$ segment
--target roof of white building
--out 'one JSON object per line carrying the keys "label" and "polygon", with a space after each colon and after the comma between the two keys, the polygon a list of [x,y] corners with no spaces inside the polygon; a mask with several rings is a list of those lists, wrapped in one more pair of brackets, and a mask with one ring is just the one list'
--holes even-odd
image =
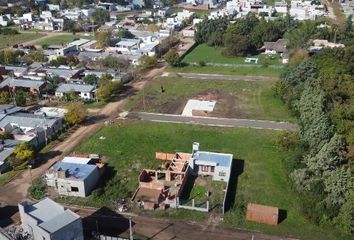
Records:
{"label": "roof of white building", "polygon": [[232,154],[218,153],[213,152],[197,151],[197,152],[193,154],[193,158],[195,159],[197,163],[201,164],[202,163],[207,163],[208,165],[219,166],[227,167],[231,166],[232,158],[233,160],[233,156]]}
{"label": "roof of white building", "polygon": [[69,156],[65,157],[62,161],[62,162],[67,163],[85,164],[86,164],[91,161],[91,158],[79,157],[74,157]]}
{"label": "roof of white building", "polygon": [[38,226],[50,233],[53,233],[80,218],[78,215],[69,210],[65,210],[62,206],[47,197],[39,202],[31,205],[26,203],[22,204],[26,213],[34,218],[39,222]]}
{"label": "roof of white building", "polygon": [[92,92],[95,88],[96,87],[92,85],[82,84],[62,84],[57,88],[56,92],[60,92],[65,93],[73,91],[76,92]]}
{"label": "roof of white building", "polygon": [[58,169],[61,169],[63,171],[68,171],[68,175],[67,177],[68,179],[77,180],[84,180],[96,169],[96,165],[83,164],[66,162],[58,161],[54,166],[53,164],[53,169],[54,171],[58,171]]}

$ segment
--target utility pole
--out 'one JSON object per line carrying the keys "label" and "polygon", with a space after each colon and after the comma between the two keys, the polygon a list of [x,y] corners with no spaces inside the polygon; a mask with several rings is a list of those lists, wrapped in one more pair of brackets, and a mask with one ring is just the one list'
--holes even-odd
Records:
{"label": "utility pole", "polygon": [[130,240],[133,240],[132,225],[132,217],[129,217],[129,226]]}
{"label": "utility pole", "polygon": [[30,163],[28,166],[30,178],[31,183],[31,187],[33,185],[33,181],[31,172],[32,166]]}
{"label": "utility pole", "polygon": [[145,93],[144,86],[142,90],[143,98],[143,110],[145,113],[146,109],[145,98]]}

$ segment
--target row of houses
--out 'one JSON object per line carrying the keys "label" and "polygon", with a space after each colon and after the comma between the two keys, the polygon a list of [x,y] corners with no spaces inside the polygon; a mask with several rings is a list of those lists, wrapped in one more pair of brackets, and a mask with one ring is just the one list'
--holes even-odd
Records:
{"label": "row of houses", "polygon": [[0,175],[9,170],[10,166],[8,160],[12,155],[16,147],[22,142],[28,142],[34,146],[38,150],[47,144],[50,139],[51,139],[61,131],[63,127],[63,120],[66,109],[51,108],[45,107],[33,112],[28,111],[21,107],[10,105],[0,105],[0,130],[1,134],[7,134],[11,135],[13,139],[1,139],[0,148]]}

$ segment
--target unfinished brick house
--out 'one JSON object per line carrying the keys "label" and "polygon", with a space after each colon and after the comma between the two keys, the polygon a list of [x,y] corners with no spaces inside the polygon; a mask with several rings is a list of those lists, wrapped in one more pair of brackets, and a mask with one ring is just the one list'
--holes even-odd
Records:
{"label": "unfinished brick house", "polygon": [[156,152],[155,156],[157,160],[162,160],[162,170],[158,170],[144,169],[140,174],[138,178],[139,185],[132,198],[132,201],[139,202],[144,209],[154,209],[158,208],[165,209],[167,206],[172,207],[177,207],[176,198],[180,196],[189,177],[193,175],[211,175],[214,181],[221,181],[228,182],[230,177],[233,155],[229,154],[199,151],[199,143],[193,143],[193,150],[191,154],[178,152],[174,154]]}
{"label": "unfinished brick house", "polygon": [[164,209],[166,205],[170,206],[175,204],[175,198],[179,196],[183,190],[183,188],[190,174],[191,174],[188,161],[192,154],[180,153],[170,154],[157,152],[155,155],[156,159],[162,160],[162,170],[158,170],[144,169],[140,174],[138,178],[139,184],[138,188],[132,197],[132,201],[140,202],[145,209],[154,209],[159,208]]}

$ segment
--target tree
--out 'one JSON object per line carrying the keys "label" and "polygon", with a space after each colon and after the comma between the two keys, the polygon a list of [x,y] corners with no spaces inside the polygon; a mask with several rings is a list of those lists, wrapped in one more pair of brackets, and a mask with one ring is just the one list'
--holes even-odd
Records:
{"label": "tree", "polygon": [[76,92],[72,90],[73,91],[70,91],[66,93],[64,93],[64,97],[65,101],[72,102],[79,101],[80,97],[79,96]]}
{"label": "tree", "polygon": [[66,109],[67,111],[64,116],[64,120],[70,124],[73,125],[81,123],[86,117],[87,115],[87,111],[82,105],[82,103],[78,103],[72,103],[66,106]]}
{"label": "tree", "polygon": [[148,30],[151,32],[158,32],[159,31],[159,27],[155,24],[149,24],[148,26]]}
{"label": "tree", "polygon": [[131,39],[135,38],[135,35],[131,33],[128,29],[122,28],[121,28],[117,34],[118,37],[122,38]]}
{"label": "tree", "polygon": [[14,152],[16,159],[20,160],[22,162],[30,160],[34,157],[35,153],[34,150],[34,146],[28,142],[21,142],[16,148],[15,146]]}
{"label": "tree", "polygon": [[352,22],[353,18],[353,15],[352,15],[348,16],[348,17],[345,23],[345,25],[343,31],[344,31],[343,36],[344,34],[344,40],[349,41],[353,39],[353,20]]}
{"label": "tree", "polygon": [[181,60],[179,54],[175,51],[177,50],[172,49],[170,50],[169,50],[165,57],[165,59],[169,65],[174,66],[172,67],[176,67],[180,66],[181,62]]}
{"label": "tree", "polygon": [[153,68],[157,63],[157,59],[156,57],[152,57],[145,55],[143,55],[139,60],[139,64],[142,69],[146,69]]}
{"label": "tree", "polygon": [[107,21],[108,21],[110,17],[110,13],[106,10],[101,8],[96,8],[96,10],[92,13],[92,17],[95,24],[102,25]]}
{"label": "tree", "polygon": [[100,79],[100,83],[98,88],[96,92],[96,96],[99,101],[109,101],[112,95],[119,85],[119,83],[115,82],[112,81],[112,76],[109,74],[103,74]]}
{"label": "tree", "polygon": [[25,92],[21,91],[16,91],[15,94],[15,102],[17,106],[26,106],[27,100],[27,94]]}
{"label": "tree", "polygon": [[47,61],[46,57],[43,52],[44,51],[36,50],[32,50],[26,55],[25,56],[33,62],[45,62]]}
{"label": "tree", "polygon": [[225,49],[223,50],[223,54],[227,56],[244,56],[247,54],[249,47],[248,41],[246,36],[238,34],[233,34],[232,32],[228,32],[224,34],[224,41]]}
{"label": "tree", "polygon": [[11,101],[9,93],[6,91],[1,91],[0,96],[0,104],[9,104]]}
{"label": "tree", "polygon": [[352,188],[349,193],[347,197],[345,202],[340,209],[338,216],[334,219],[334,223],[346,232],[352,235],[354,234],[354,203],[354,189]]}
{"label": "tree", "polygon": [[86,75],[83,80],[85,84],[94,85],[96,85],[98,81],[98,77],[94,74],[88,74],[90,75]]}
{"label": "tree", "polygon": [[112,33],[109,31],[105,31],[101,32],[96,32],[95,37],[95,38],[97,41],[96,45],[99,49],[100,48],[108,47],[110,44]]}

